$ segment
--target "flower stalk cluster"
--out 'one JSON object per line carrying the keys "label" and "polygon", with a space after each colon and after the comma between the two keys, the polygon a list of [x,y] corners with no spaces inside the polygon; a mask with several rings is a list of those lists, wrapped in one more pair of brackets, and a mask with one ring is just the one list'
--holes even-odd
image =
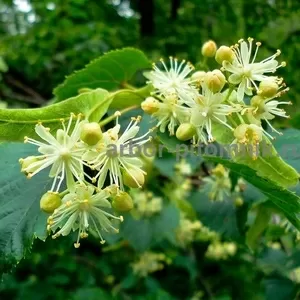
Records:
{"label": "flower stalk cluster", "polygon": [[133,118],[123,133],[121,134],[121,127],[117,120],[121,113],[115,112],[116,125],[103,133],[99,124],[95,122],[90,123],[80,115],[71,114],[68,122],[61,120],[62,128],[53,133],[50,128],[46,127],[40,122],[35,127],[35,131],[39,139],[25,137],[24,142],[36,145],[40,155],[20,159],[21,171],[26,174],[27,178],[31,178],[50,167],[49,177],[53,179],[51,188],[42,196],[40,204],[42,210],[51,214],[48,219],[48,230],[54,233],[52,237],[65,236],[74,231],[79,231],[74,247],[79,247],[81,238],[88,237],[88,231],[99,237],[101,243],[105,243],[102,232],[119,232],[113,221],[123,221],[123,216],[115,216],[114,212],[122,212],[130,210],[133,206],[131,196],[125,191],[125,187],[140,187],[144,184],[146,172],[142,170],[143,164],[141,158],[135,155],[136,148],[150,141],[149,132],[143,136],[137,137],[141,117]]}
{"label": "flower stalk cluster", "polygon": [[248,37],[248,41],[239,40],[237,44],[230,47],[226,46],[217,47],[213,41],[209,41],[203,45],[202,53],[206,58],[214,56],[217,62],[221,65],[219,69],[209,71],[203,70],[195,70],[190,63],[171,57],[169,65],[161,59],[162,69],[158,64],[154,66],[152,72],[145,75],[154,88],[153,95],[145,100],[142,104],[142,109],[157,120],[157,127],[162,132],[168,131],[170,135],[176,135],[178,139],[183,141],[190,140],[195,144],[203,143],[207,144],[218,140],[217,131],[222,127],[226,127],[233,133],[231,142],[235,143],[257,145],[264,138],[274,139],[272,135],[261,126],[264,121],[273,133],[280,134],[272,125],[270,121],[277,117],[285,118],[289,117],[283,109],[283,105],[292,104],[288,101],[279,101],[278,98],[282,97],[288,91],[282,78],[274,75],[278,68],[286,66],[285,62],[278,63],[278,58],[281,52],[277,49],[276,53],[260,61],[257,58],[261,44]]}

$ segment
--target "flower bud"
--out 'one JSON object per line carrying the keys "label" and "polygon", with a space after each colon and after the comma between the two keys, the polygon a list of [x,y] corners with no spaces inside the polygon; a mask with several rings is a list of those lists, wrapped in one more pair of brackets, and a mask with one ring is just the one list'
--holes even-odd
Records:
{"label": "flower bud", "polygon": [[176,137],[181,141],[186,141],[191,139],[196,133],[196,129],[192,124],[188,123],[182,123],[178,128],[176,132]]}
{"label": "flower bud", "polygon": [[208,57],[213,57],[215,55],[217,48],[217,46],[215,42],[211,40],[208,41],[203,44],[201,52],[203,56]]}
{"label": "flower bud", "polygon": [[139,169],[129,169],[127,173],[127,171],[123,172],[123,180],[125,185],[132,188],[138,188],[144,185],[145,179],[144,173]]}
{"label": "flower bud", "polygon": [[153,97],[148,97],[141,103],[141,107],[146,113],[151,114],[155,113],[159,108],[159,101]]}
{"label": "flower bud", "polygon": [[86,123],[82,125],[80,138],[81,138],[82,141],[91,146],[95,145],[102,139],[102,135],[103,135],[99,124],[95,122],[91,122],[93,123]]}
{"label": "flower bud", "polygon": [[191,79],[192,81],[196,81],[200,83],[203,82],[206,75],[206,72],[204,71],[198,71],[194,73],[193,73],[191,77]]}
{"label": "flower bud", "polygon": [[216,69],[210,72],[207,72],[207,73],[204,80],[205,83],[210,90],[215,93],[219,92],[224,86],[226,82],[226,78],[225,77],[221,71]]}
{"label": "flower bud", "polygon": [[277,93],[279,89],[279,87],[277,83],[272,80],[265,80],[260,83],[258,91],[258,95],[262,96],[263,97],[270,98],[274,97]]}
{"label": "flower bud", "polygon": [[41,159],[40,158],[33,156],[28,156],[27,158],[23,159],[21,158],[19,161],[19,162],[21,165],[21,172],[28,174],[33,172],[40,167],[39,165],[35,167],[30,167],[33,166],[33,163],[37,162]]}
{"label": "flower bud", "polygon": [[264,99],[260,96],[258,95],[256,95],[252,97],[250,101],[251,106],[254,107],[259,107],[264,103]]}
{"label": "flower bud", "polygon": [[224,177],[227,173],[226,170],[222,164],[218,164],[213,170],[212,168],[212,174],[220,178]]}
{"label": "flower bud", "polygon": [[237,247],[235,243],[231,242],[227,243],[225,243],[224,246],[225,250],[228,254],[232,256],[235,255],[236,251],[237,251]]}
{"label": "flower bud", "polygon": [[116,211],[121,212],[127,212],[133,209],[133,201],[130,195],[127,193],[123,191],[120,191],[114,198],[112,202],[112,206]]}
{"label": "flower bud", "polygon": [[230,47],[226,46],[221,46],[216,52],[215,59],[218,63],[222,65],[223,61],[227,61],[232,62],[234,58],[234,53]]}
{"label": "flower bud", "polygon": [[244,203],[243,199],[241,197],[237,197],[234,202],[235,206],[237,207],[241,207]]}
{"label": "flower bud", "polygon": [[62,201],[60,196],[58,193],[49,191],[42,196],[40,200],[40,209],[45,212],[48,213],[53,213],[55,209],[59,207],[61,205]]}

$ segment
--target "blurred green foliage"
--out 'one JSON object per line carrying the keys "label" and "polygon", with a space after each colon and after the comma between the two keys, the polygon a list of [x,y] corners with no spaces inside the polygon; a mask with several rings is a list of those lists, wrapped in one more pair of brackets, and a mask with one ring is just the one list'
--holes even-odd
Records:
{"label": "blurred green foliage", "polygon": [[[294,274],[293,270],[300,266],[300,249],[294,242],[294,233],[286,230],[275,222],[264,231],[263,241],[257,242],[259,249],[254,254],[245,245],[244,240],[249,224],[245,225],[248,209],[253,203],[259,206],[267,201],[261,193],[249,184],[243,195],[244,203],[243,207],[236,207],[233,202],[211,203],[202,192],[197,191],[188,195],[179,195],[177,199],[172,193],[182,182],[175,177],[174,159],[166,156],[160,161],[154,163],[155,177],[148,188],[166,197],[163,212],[151,219],[137,219],[128,215],[121,232],[124,241],[120,242],[118,236],[108,239],[108,245],[102,247],[92,239],[86,240],[78,251],[72,248],[72,237],[58,240],[36,241],[31,254],[19,264],[12,274],[4,274],[0,287],[0,299],[194,299],[259,299],[280,300],[295,299],[299,285],[299,274]],[[299,94],[300,62],[300,2],[296,0],[251,1],[241,0],[174,0],[170,1],[156,0],[147,1],[131,0],[3,0],[0,4],[0,100],[8,103],[9,107],[33,107],[45,105],[53,96],[52,91],[64,78],[75,70],[81,68],[91,60],[112,49],[130,46],[141,48],[151,59],[156,60],[163,56],[175,55],[195,63],[201,59],[200,50],[204,41],[214,39],[219,45],[236,43],[240,38],[254,37],[264,43],[260,56],[272,54],[279,48],[282,52],[281,59],[287,61],[287,67],[279,70],[291,90],[285,97],[295,103],[290,113],[295,113],[300,104],[298,98]],[[211,242],[199,237],[190,247],[181,248],[174,241],[174,230],[180,220],[175,206],[193,218],[197,215],[205,226],[217,231],[223,241],[235,241],[238,246],[238,254],[226,260],[207,259],[206,253]],[[165,267],[144,278],[135,275],[131,264],[139,259],[141,252],[148,250],[163,254],[173,263],[163,263]],[[200,168],[201,161],[190,161],[197,176],[207,172],[206,167]],[[255,215],[250,212],[250,225],[254,223]],[[188,178],[194,183],[196,176]],[[294,127],[299,127],[299,123],[293,122]]]}

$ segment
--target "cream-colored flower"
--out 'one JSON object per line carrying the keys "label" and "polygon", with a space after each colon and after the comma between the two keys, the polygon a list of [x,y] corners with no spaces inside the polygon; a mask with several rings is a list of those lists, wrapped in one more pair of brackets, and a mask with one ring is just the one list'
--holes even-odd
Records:
{"label": "cream-colored flower", "polygon": [[201,142],[205,143],[214,141],[212,126],[213,122],[219,123],[231,129],[233,128],[227,123],[227,116],[234,112],[238,112],[241,108],[239,106],[229,105],[224,103],[225,98],[224,94],[218,93],[214,93],[205,86],[203,86],[202,93],[198,95],[196,102],[191,109],[191,117],[190,121],[192,125],[196,127],[196,134],[193,139],[195,144]]}
{"label": "cream-colored flower", "polygon": [[[52,166],[50,170],[49,176],[54,178],[51,191],[59,191],[62,182],[66,179],[68,188],[71,188],[75,183],[74,177],[78,182],[83,182],[85,173],[84,174],[83,167],[84,163],[81,157],[85,149],[78,147],[78,143],[80,136],[81,124],[85,121],[80,121],[80,115],[76,117],[72,113],[66,128],[63,119],[62,122],[63,129],[58,129],[56,132],[56,137],[50,133],[50,129],[45,127],[40,123],[35,126],[35,132],[44,142],[27,137],[24,138],[24,142],[38,146],[38,151],[42,154],[38,156],[33,156],[23,159],[19,159],[22,166],[22,172],[25,172],[29,178],[30,178],[46,168]],[[77,118],[74,128],[71,130],[73,118]]]}
{"label": "cream-colored flower", "polygon": [[140,176],[147,173],[142,170],[143,162],[138,156],[137,150],[141,150],[142,146],[149,141],[150,138],[146,138],[149,132],[140,137],[136,137],[139,131],[139,126],[137,125],[142,118],[138,117],[132,119],[123,134],[119,135],[121,127],[119,126],[117,118],[117,124],[112,128],[103,133],[102,140],[94,148],[89,150],[83,155],[83,159],[88,162],[92,169],[98,170],[97,174],[93,179],[94,183],[98,179],[98,187],[102,188],[108,175],[111,183],[110,184],[115,184],[122,190],[124,189],[123,176],[122,172],[127,172],[127,175],[132,177],[138,187],[140,187],[140,179],[135,177],[135,173]]}
{"label": "cream-colored flower", "polygon": [[80,245],[79,240],[88,236],[88,232],[92,231],[99,236],[101,244],[105,242],[100,231],[111,232],[111,231],[118,232],[118,230],[112,224],[112,219],[114,219],[123,222],[123,216],[117,217],[108,212],[107,210],[111,209],[111,205],[108,200],[109,192],[105,190],[95,190],[94,186],[77,185],[74,191],[66,195],[62,200],[63,204],[55,210],[53,214],[48,219],[48,230],[56,232],[53,236],[54,239],[61,235],[64,236],[68,235],[72,231],[78,231],[77,241],[74,245],[77,249]]}
{"label": "cream-colored flower", "polygon": [[277,77],[265,75],[266,74],[273,73],[280,67],[286,65],[283,61],[280,65],[276,59],[280,54],[280,49],[274,54],[260,62],[255,62],[258,50],[261,44],[260,42],[256,42],[256,47],[253,57],[252,55],[253,39],[248,37],[248,44],[245,40],[240,40],[239,43],[233,46],[232,49],[234,51],[235,57],[232,62],[227,61],[223,61],[223,69],[232,73],[229,77],[228,80],[230,83],[238,85],[237,94],[238,100],[241,101],[243,100],[244,94],[252,95],[252,87],[254,87],[257,91],[258,89],[256,82],[260,82],[267,79],[278,81]]}
{"label": "cream-colored flower", "polygon": [[180,63],[176,58],[170,57],[170,65],[169,69],[162,59],[160,60],[163,67],[163,71],[155,64],[153,64],[153,71],[145,75],[149,79],[148,83],[152,84],[156,91],[156,94],[160,96],[169,94],[171,91],[175,91],[176,95],[186,104],[192,104],[193,100],[197,93],[197,89],[193,84],[193,82],[189,76],[194,69],[192,65],[184,60],[183,59]]}

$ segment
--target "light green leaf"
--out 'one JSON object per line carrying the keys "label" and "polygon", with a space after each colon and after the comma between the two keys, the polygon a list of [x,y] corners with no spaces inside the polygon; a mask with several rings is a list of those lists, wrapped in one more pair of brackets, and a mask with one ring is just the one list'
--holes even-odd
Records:
{"label": "light green leaf", "polygon": [[236,156],[233,159],[235,162],[246,165],[257,171],[258,175],[274,182],[275,183],[284,187],[288,187],[297,185],[299,181],[299,173],[291,166],[284,161],[280,156],[272,144],[268,141],[265,143],[260,144],[262,156],[261,154],[257,159],[253,159],[251,156],[244,153],[242,155]]}
{"label": "light green leaf", "polygon": [[89,88],[94,89],[99,88],[103,88],[111,91],[121,87],[125,83],[132,78],[137,71],[151,67],[150,61],[147,58],[144,53],[139,50],[132,48],[126,48],[119,50],[111,51],[89,63],[84,69],[78,71],[66,78],[66,80],[54,90],[54,93],[57,98],[57,101],[61,101],[78,94],[78,90],[82,88]]}
{"label": "light green leaf", "polygon": [[18,143],[5,143],[0,145],[0,153],[1,157],[0,164],[0,168],[2,171],[0,175],[0,260],[0,265],[9,264],[14,264],[20,260],[31,248],[34,236],[44,240],[46,236],[45,233],[47,215],[41,213],[39,206],[39,201],[42,195],[50,188],[52,181],[48,176],[48,172],[42,172],[33,179],[29,180],[20,171],[20,166],[17,160],[21,157],[28,156],[35,153],[35,146]]}
{"label": "light green leaf", "polygon": [[223,164],[223,165],[239,175],[258,188],[268,197],[297,229],[300,230],[300,198],[296,195],[290,191],[284,188],[269,180],[258,175],[256,171],[245,165],[242,165],[228,160],[213,156],[204,156],[207,160]]}
{"label": "light green leaf", "polygon": [[35,124],[42,122],[44,126],[49,126],[53,130],[61,127],[61,119],[69,119],[71,112],[75,114],[81,113],[91,121],[98,121],[106,112],[111,102],[108,91],[102,89],[98,89],[91,92],[84,93],[60,103],[54,104],[46,107],[34,109],[0,109],[0,140],[5,141],[22,141],[25,136],[35,137],[35,131],[34,133]]}
{"label": "light green leaf", "polygon": [[151,93],[153,89],[152,85],[148,85],[144,87],[139,89],[132,90],[126,89],[118,91],[120,92],[115,93],[115,95],[112,100],[111,108],[120,109],[126,108],[131,106],[140,105],[141,102],[145,100],[146,97],[150,96]]}

